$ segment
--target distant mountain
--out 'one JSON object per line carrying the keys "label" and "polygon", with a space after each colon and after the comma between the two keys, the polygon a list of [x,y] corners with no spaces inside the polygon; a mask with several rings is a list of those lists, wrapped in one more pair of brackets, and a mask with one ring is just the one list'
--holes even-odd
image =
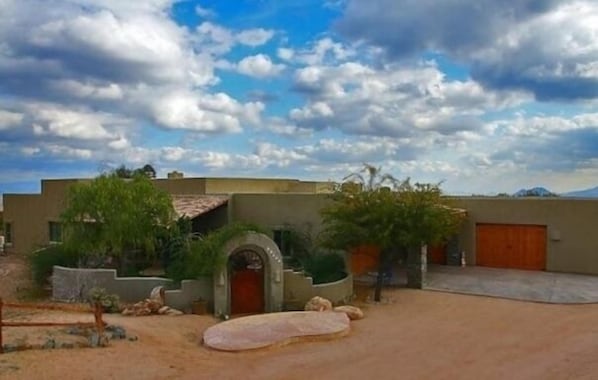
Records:
{"label": "distant mountain", "polygon": [[550,191],[543,187],[533,187],[535,188],[526,189],[522,189],[513,194],[514,197],[544,197],[557,196],[557,194]]}
{"label": "distant mountain", "polygon": [[598,186],[596,187],[583,190],[574,191],[563,193],[560,195],[563,197],[572,197],[593,198],[598,198]]}

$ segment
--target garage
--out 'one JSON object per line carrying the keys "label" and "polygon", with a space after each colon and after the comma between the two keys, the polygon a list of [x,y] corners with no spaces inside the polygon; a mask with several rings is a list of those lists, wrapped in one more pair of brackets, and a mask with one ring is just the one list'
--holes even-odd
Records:
{"label": "garage", "polygon": [[538,225],[487,224],[476,224],[476,265],[490,267],[519,269],[530,270],[545,270],[546,266],[546,253],[547,231],[546,226]]}

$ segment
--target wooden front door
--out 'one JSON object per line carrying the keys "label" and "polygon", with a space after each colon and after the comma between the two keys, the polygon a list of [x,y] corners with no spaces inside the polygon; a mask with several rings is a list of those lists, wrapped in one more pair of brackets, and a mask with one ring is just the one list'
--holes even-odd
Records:
{"label": "wooden front door", "polygon": [[264,286],[264,266],[258,255],[252,251],[243,251],[232,255],[229,262],[230,278],[231,304],[231,314],[246,314],[263,313],[265,309]]}
{"label": "wooden front door", "polygon": [[546,226],[533,225],[478,224],[476,227],[476,265],[493,267],[532,270],[545,270],[546,264],[546,257],[547,241]]}

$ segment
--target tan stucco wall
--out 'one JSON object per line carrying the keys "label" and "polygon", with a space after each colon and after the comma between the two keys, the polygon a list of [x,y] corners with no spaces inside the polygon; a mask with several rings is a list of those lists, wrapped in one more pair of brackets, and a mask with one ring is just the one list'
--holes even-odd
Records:
{"label": "tan stucco wall", "polygon": [[468,263],[475,264],[475,223],[516,224],[546,225],[547,229],[547,271],[598,274],[598,235],[596,231],[598,224],[598,199],[532,198],[472,198],[462,197],[454,199],[454,204],[467,210],[468,216],[461,229],[459,238],[461,249],[465,252]]}
{"label": "tan stucco wall", "polygon": [[48,223],[52,221],[59,221],[61,213],[64,207],[65,195],[69,186],[74,183],[78,182],[78,180],[42,180],[41,185],[43,194],[4,194],[3,198],[5,223],[11,223],[12,229],[12,246],[6,246],[7,253],[27,253],[33,250],[49,244],[49,228]]}
{"label": "tan stucco wall", "polygon": [[327,187],[326,183],[320,182],[301,181],[294,179],[276,179],[266,178],[262,179],[254,178],[206,178],[206,194],[213,194],[242,193],[315,193]]}
{"label": "tan stucco wall", "polygon": [[305,232],[311,232],[314,236],[321,231],[322,226],[319,212],[330,200],[326,194],[234,194],[229,202],[230,221],[237,221],[255,223],[263,226],[267,228],[278,227],[289,225]]}
{"label": "tan stucco wall", "polygon": [[31,220],[31,215],[44,215],[44,219],[47,218],[42,212],[43,205],[41,201],[41,195],[17,194],[4,194],[3,198],[4,206],[4,222],[11,224],[12,243],[6,242],[5,249],[7,253],[23,253],[31,251],[31,242],[38,242],[41,244],[48,241],[48,233],[47,228],[43,228],[44,224]]}
{"label": "tan stucco wall", "polygon": [[305,181],[301,181],[294,179],[249,178],[182,178],[180,179],[156,179],[153,181],[156,186],[172,194],[220,194],[243,193],[312,193],[329,191],[332,185],[326,182]]}
{"label": "tan stucco wall", "polygon": [[178,179],[156,179],[151,182],[157,187],[171,194],[206,194],[206,182],[204,178],[180,178]]}

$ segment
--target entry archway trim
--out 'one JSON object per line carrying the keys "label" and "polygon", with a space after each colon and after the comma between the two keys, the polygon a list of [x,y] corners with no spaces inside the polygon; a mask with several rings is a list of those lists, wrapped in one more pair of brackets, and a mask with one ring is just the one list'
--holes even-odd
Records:
{"label": "entry archway trim", "polygon": [[[248,232],[232,239],[225,245],[224,250],[227,260],[235,253],[244,250],[251,250],[259,255],[264,265],[264,290],[265,312],[275,312],[282,311],[283,305],[283,263],[282,256],[275,242],[265,234],[253,232]],[[227,268],[226,267],[214,274],[214,315],[219,316],[230,315],[231,307],[230,280]]]}

